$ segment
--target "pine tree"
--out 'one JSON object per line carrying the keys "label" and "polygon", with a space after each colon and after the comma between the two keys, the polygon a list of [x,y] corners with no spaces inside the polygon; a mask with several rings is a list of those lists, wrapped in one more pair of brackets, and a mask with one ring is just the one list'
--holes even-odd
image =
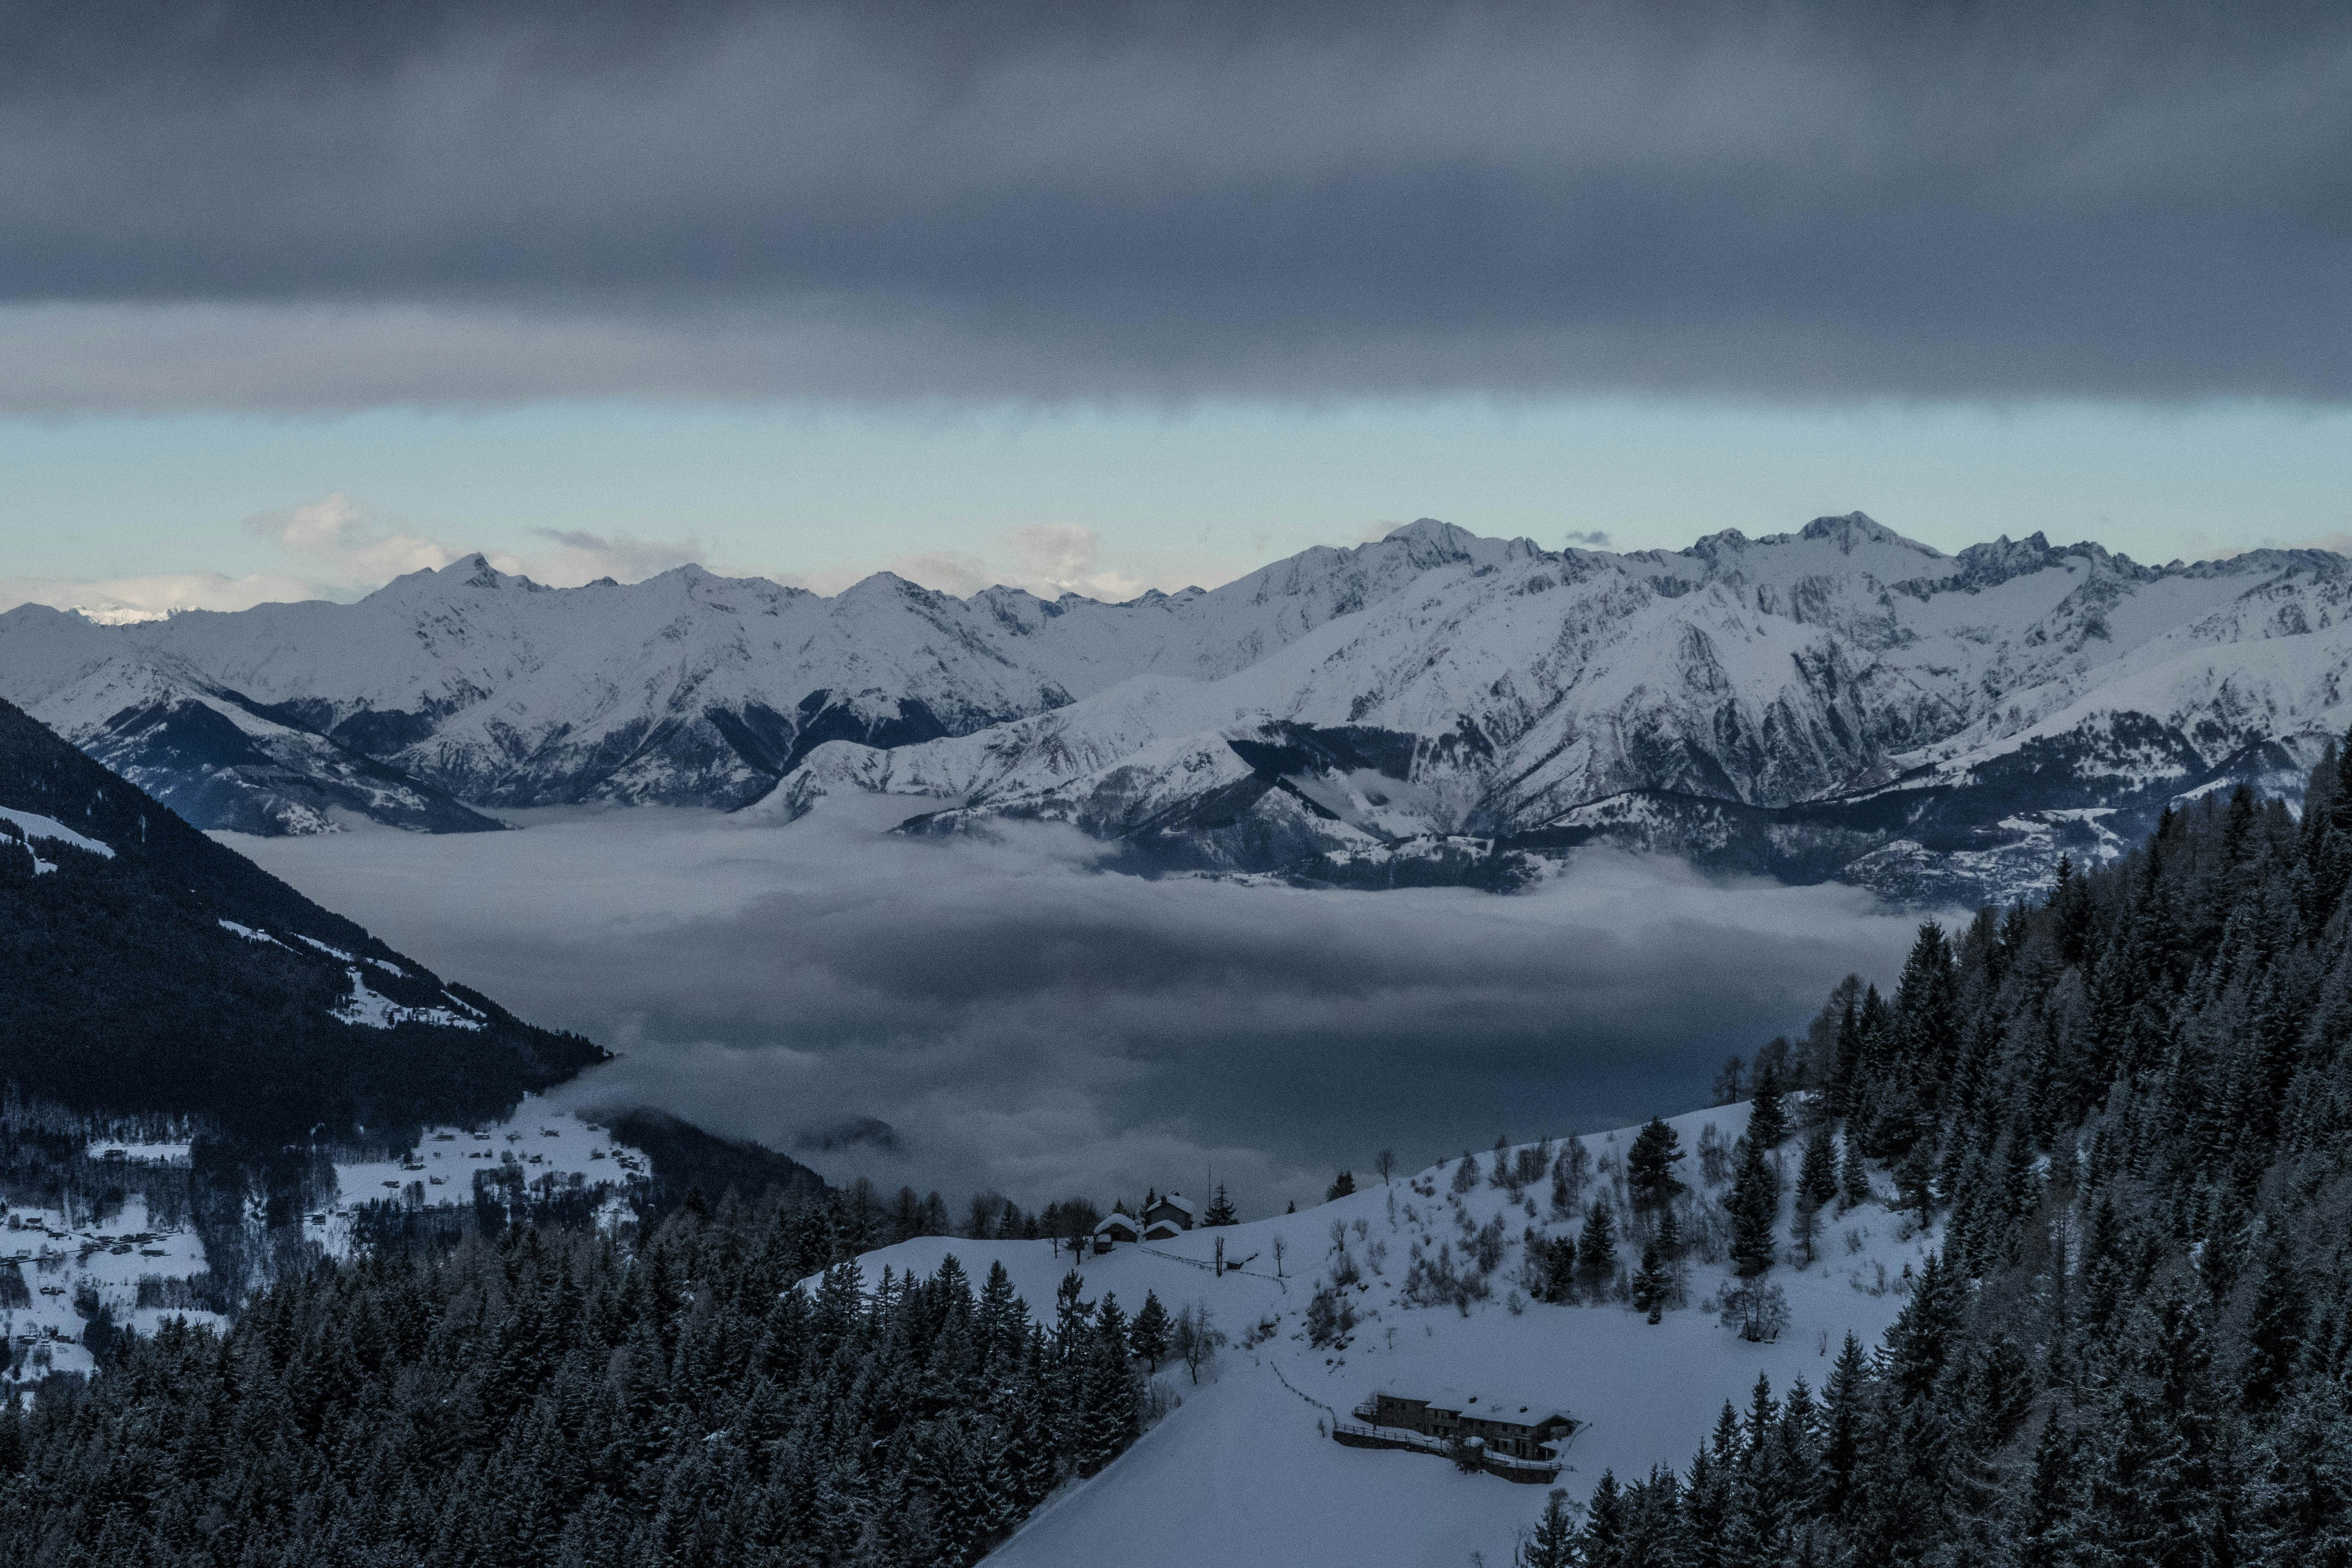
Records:
{"label": "pine tree", "polygon": [[1780,1184],[1778,1173],[1760,1143],[1743,1138],[1735,1169],[1732,1187],[1725,1205],[1732,1224],[1731,1254],[1736,1272],[1743,1278],[1758,1277],[1770,1268],[1777,1257],[1775,1239],[1779,1209]]}
{"label": "pine tree", "polygon": [[1589,1289],[1598,1292],[1606,1289],[1614,1277],[1617,1262],[1614,1220],[1610,1207],[1604,1200],[1596,1198],[1590,1207],[1581,1237],[1575,1249],[1579,1270]]}
{"label": "pine tree", "polygon": [[1140,1414],[1137,1384],[1127,1358],[1127,1319],[1111,1294],[1106,1293],[1096,1317],[1083,1372],[1084,1422],[1079,1458],[1081,1473],[1095,1474],[1129,1443],[1139,1432]]}
{"label": "pine tree", "polygon": [[1817,1210],[1831,1205],[1838,1196],[1836,1152],[1830,1126],[1826,1121],[1815,1124],[1807,1137],[1796,1184],[1798,1192]]}
{"label": "pine tree", "polygon": [[1906,1304],[1886,1336],[1888,1379],[1891,1387],[1901,1399],[1916,1402],[1932,1394],[1950,1360],[1961,1328],[1967,1288],[1956,1270],[1946,1267],[1937,1253],[1927,1256]]}
{"label": "pine tree", "polygon": [[1845,988],[1835,1036],[1831,1079],[1826,1094],[1826,1109],[1831,1118],[1843,1120],[1852,1116],[1855,1084],[1862,1070],[1862,1037],[1857,1000],[1851,984]]}
{"label": "pine tree", "polygon": [[1356,1191],[1356,1184],[1351,1171],[1340,1170],[1327,1191],[1326,1202],[1334,1201],[1341,1197],[1350,1195]]}
{"label": "pine tree", "polygon": [[1625,1163],[1628,1187],[1637,1211],[1654,1209],[1664,1204],[1684,1188],[1675,1174],[1674,1165],[1685,1158],[1676,1131],[1661,1119],[1654,1117],[1637,1134],[1627,1153]]}
{"label": "pine tree", "polygon": [[1671,1204],[1659,1211],[1654,1240],[1661,1257],[1672,1262],[1681,1258],[1684,1244],[1681,1225],[1676,1210]]}
{"label": "pine tree", "polygon": [[1760,1053],[1751,1084],[1751,1113],[1747,1136],[1769,1152],[1778,1147],[1789,1135],[1789,1123],[1779,1062],[1781,1053]]}
{"label": "pine tree", "polygon": [[1235,1210],[1228,1196],[1223,1184],[1220,1183],[1216,1187],[1212,1200],[1201,1222],[1204,1227],[1217,1227],[1229,1226],[1237,1223]]}
{"label": "pine tree", "polygon": [[1129,1349],[1134,1356],[1145,1362],[1148,1372],[1156,1372],[1158,1363],[1169,1352],[1169,1318],[1155,1293],[1148,1290],[1146,1300],[1129,1331]]}
{"label": "pine tree", "polygon": [[1541,1299],[1554,1305],[1573,1300],[1577,1268],[1578,1254],[1575,1241],[1565,1233],[1550,1239],[1544,1247],[1544,1289]]}
{"label": "pine tree", "polygon": [[1643,1312],[1651,1323],[1659,1323],[1673,1291],[1673,1276],[1661,1255],[1657,1244],[1654,1242],[1644,1247],[1639,1269],[1632,1283],[1632,1303],[1637,1310]]}
{"label": "pine tree", "polygon": [[1469,1192],[1477,1184],[1477,1173],[1475,1157],[1465,1150],[1455,1168],[1451,1183],[1451,1192],[1457,1195]]}
{"label": "pine tree", "polygon": [[1612,1470],[1605,1468],[1588,1501],[1585,1522],[1579,1542],[1584,1563],[1593,1568],[1616,1568],[1625,1532],[1625,1509],[1622,1494]]}
{"label": "pine tree", "polygon": [[1873,1201],[1874,1192],[1859,1139],[1850,1130],[1846,1137],[1840,1168],[1839,1196],[1842,1210],[1861,1206]]}
{"label": "pine tree", "polygon": [[2019,1568],[2063,1568],[2074,1563],[2080,1506],[2077,1458],[2073,1441],[2054,1412],[2045,1423],[2032,1457],[2016,1553]]}
{"label": "pine tree", "polygon": [[1852,1518],[1858,1504],[1863,1449],[1870,1426],[1870,1381],[1864,1352],[1857,1337],[1848,1332],[1824,1392],[1821,1458],[1822,1516],[1834,1521]]}
{"label": "pine tree", "polygon": [[1514,1554],[1515,1568],[1580,1568],[1582,1554],[1579,1551],[1575,1521],[1564,1488],[1550,1490],[1544,1509],[1531,1532],[1522,1540]]}

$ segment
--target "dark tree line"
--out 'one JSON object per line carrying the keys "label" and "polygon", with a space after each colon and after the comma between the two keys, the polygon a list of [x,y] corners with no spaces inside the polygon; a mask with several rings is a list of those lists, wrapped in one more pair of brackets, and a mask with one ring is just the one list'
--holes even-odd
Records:
{"label": "dark tree line", "polygon": [[969,1563],[1067,1476],[1096,1471],[1138,1436],[1144,1415],[1144,1373],[1186,1330],[1148,1299],[1134,1320],[1108,1294],[1090,1302],[1076,1274],[1065,1280],[1051,1321],[1034,1321],[997,1265],[977,1288],[952,1258],[931,1278],[862,1279],[854,1261],[835,1261],[813,1290],[793,1288],[835,1253],[830,1203],[794,1196],[710,1214],[698,1197],[633,1253],[607,1236],[519,1227],[448,1248],[391,1249],[352,1265],[324,1264],[257,1295],[225,1337],[175,1327],[118,1344],[103,1376],[54,1381],[29,1413],[0,1412],[0,1562],[15,1564],[566,1564],[566,1568]]}
{"label": "dark tree line", "polygon": [[[1574,1531],[1553,1509],[1521,1554],[1529,1564],[1619,1568],[1929,1563],[2093,1568],[2137,1564],[2352,1563],[2352,773],[2332,751],[2312,777],[2302,820],[2242,790],[2166,816],[2144,847],[2088,874],[2065,866],[2045,902],[1981,912],[1958,933],[1924,927],[1890,995],[1851,980],[1837,989],[1807,1041],[1769,1050],[1770,1068],[1817,1092],[1797,1105],[1804,1133],[1799,1243],[1810,1247],[1811,1210],[1872,1201],[1869,1169],[1891,1176],[1895,1203],[1943,1228],[1941,1255],[1914,1280],[1903,1315],[1874,1352],[1849,1342],[1822,1390],[1759,1388],[1746,1415],[1730,1410],[1684,1472],[1602,1481]],[[1761,1237],[1744,1234],[1743,1271],[1771,1267]]]}

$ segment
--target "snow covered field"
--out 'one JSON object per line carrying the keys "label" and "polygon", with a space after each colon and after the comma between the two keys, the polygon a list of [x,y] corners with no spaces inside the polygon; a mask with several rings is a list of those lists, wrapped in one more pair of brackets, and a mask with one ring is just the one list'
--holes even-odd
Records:
{"label": "snow covered field", "polygon": [[650,1173],[644,1152],[616,1142],[602,1125],[549,1107],[541,1096],[526,1096],[513,1114],[498,1123],[478,1128],[436,1127],[425,1130],[413,1151],[404,1156],[336,1163],[337,1196],[332,1206],[307,1215],[305,1232],[340,1258],[350,1251],[353,1210],[373,1202],[395,1202],[421,1207],[471,1205],[478,1173],[510,1170],[519,1173],[526,1188],[541,1192],[572,1185],[605,1193],[607,1209]]}
{"label": "snow covered field", "polygon": [[151,1334],[166,1318],[184,1317],[193,1323],[221,1322],[209,1311],[176,1307],[138,1307],[141,1279],[178,1280],[202,1273],[206,1266],[204,1249],[194,1231],[152,1219],[143,1197],[132,1195],[107,1223],[79,1223],[62,1209],[10,1206],[0,1236],[0,1268],[15,1268],[26,1287],[30,1304],[0,1310],[0,1331],[21,1355],[16,1376],[35,1380],[50,1372],[89,1372],[92,1359],[81,1342],[88,1321],[75,1303],[110,1305],[116,1324]]}
{"label": "snow covered field", "polygon": [[[90,1314],[103,1302],[118,1325],[150,1335],[168,1318],[226,1326],[216,1314],[190,1307],[152,1303],[186,1299],[182,1283],[204,1274],[211,1265],[194,1228],[152,1216],[146,1196],[134,1191],[101,1223],[79,1201],[69,1209],[27,1204],[6,1205],[0,1225],[0,1268],[14,1267],[26,1283],[22,1305],[0,1307],[0,1331],[15,1348],[17,1380],[36,1380],[50,1372],[89,1372],[93,1363],[83,1342]],[[349,1256],[357,1210],[380,1201],[420,1206],[471,1205],[477,1171],[514,1171],[527,1188],[541,1193],[574,1184],[597,1195],[606,1219],[628,1213],[627,1194],[649,1174],[644,1153],[614,1141],[604,1128],[529,1096],[510,1118],[484,1129],[429,1128],[409,1155],[335,1163],[336,1193],[331,1202],[304,1217],[304,1235],[334,1257]],[[186,1166],[191,1153],[186,1142],[98,1138],[87,1142],[86,1157],[104,1166]],[[142,1280],[152,1304],[139,1305]]]}
{"label": "snow covered field", "polygon": [[[1192,1388],[1180,1364],[1159,1374],[1184,1403],[1105,1471],[1049,1501],[990,1562],[1006,1568],[1178,1568],[1212,1560],[1231,1564],[1505,1565],[1548,1489],[1458,1471],[1438,1456],[1343,1447],[1328,1437],[1329,1421],[1374,1394],[1478,1394],[1488,1405],[1565,1408],[1581,1424],[1565,1447],[1559,1484],[1581,1501],[1605,1468],[1625,1479],[1660,1464],[1683,1467],[1727,1399],[1743,1407],[1759,1373],[1780,1392],[1801,1375],[1818,1392],[1848,1331],[1873,1344],[1902,1309],[1905,1276],[1935,1243],[1878,1204],[1825,1219],[1817,1262],[1802,1271],[1785,1260],[1769,1278],[1787,1289],[1790,1324],[1774,1343],[1746,1343],[1708,1309],[1729,1277],[1728,1264],[1687,1263],[1687,1303],[1654,1326],[1626,1305],[1509,1304],[1522,1262],[1524,1230],[1581,1232],[1549,1220],[1546,1183],[1528,1188],[1521,1204],[1486,1182],[1454,1200],[1451,1163],[1297,1213],[1080,1259],[1089,1301],[1110,1291],[1131,1314],[1151,1290],[1170,1311],[1202,1301],[1231,1340],[1209,1381]],[[1034,1311],[1052,1312],[1054,1290],[1073,1260],[1046,1243],[927,1237],[878,1250],[860,1259],[871,1282],[883,1268],[928,1273],[953,1253],[978,1283],[999,1260]],[[1486,1300],[1431,1308],[1408,1305],[1401,1289],[1414,1246],[1429,1253],[1499,1216],[1512,1240]],[[1362,1279],[1349,1296],[1359,1321],[1345,1348],[1310,1344],[1304,1314],[1316,1288],[1340,1262],[1335,1224]],[[1670,1119],[1690,1155],[1679,1170],[1693,1190],[1721,1197],[1702,1180],[1696,1146],[1709,1123],[1727,1141],[1743,1131],[1748,1107],[1738,1104]],[[1596,1168],[1582,1202],[1603,1191],[1619,1199],[1631,1129],[1583,1139]],[[1242,1269],[1218,1278],[1211,1265],[1219,1240]],[[1793,1140],[1780,1152],[1791,1187],[1798,1152]]]}

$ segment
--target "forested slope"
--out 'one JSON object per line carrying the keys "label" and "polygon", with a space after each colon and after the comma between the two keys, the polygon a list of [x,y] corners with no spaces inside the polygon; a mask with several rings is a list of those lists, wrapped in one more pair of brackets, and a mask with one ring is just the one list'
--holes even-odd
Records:
{"label": "forested slope", "polygon": [[22,1093],[80,1109],[205,1117],[226,1129],[264,1137],[493,1115],[606,1054],[585,1039],[531,1027],[478,993],[449,984],[220,845],[16,709],[0,701],[0,1077]]}
{"label": "forested slope", "polygon": [[1069,1474],[1092,1474],[1133,1439],[1143,1419],[1142,1363],[1128,1353],[1135,1325],[1118,1303],[1064,1291],[1053,1322],[1034,1321],[998,1269],[976,1287],[951,1261],[932,1279],[864,1279],[844,1264],[810,1292],[793,1286],[835,1247],[826,1204],[797,1197],[714,1215],[695,1200],[633,1255],[605,1237],[515,1230],[445,1253],[321,1268],[261,1297],[224,1339],[173,1329],[127,1347],[101,1378],[51,1389],[29,1416],[0,1410],[0,1563],[493,1563],[772,1565],[966,1563]]}
{"label": "forested slope", "polygon": [[1809,1066],[1818,1113],[1895,1176],[1901,1202],[1944,1230],[1943,1256],[1916,1280],[1903,1315],[1874,1352],[1850,1342],[1822,1391],[1758,1389],[1748,1412],[1727,1412],[1684,1473],[1604,1479],[1580,1528],[1530,1543],[1529,1562],[1611,1567],[1799,1563],[2306,1564],[2352,1562],[2352,790],[2333,751],[2312,777],[2302,820],[2242,791],[2167,816],[2146,846],[2100,872],[2066,876],[2043,907],[1983,912],[1954,940],[1925,928],[1891,999],[1851,984],[1835,995]]}

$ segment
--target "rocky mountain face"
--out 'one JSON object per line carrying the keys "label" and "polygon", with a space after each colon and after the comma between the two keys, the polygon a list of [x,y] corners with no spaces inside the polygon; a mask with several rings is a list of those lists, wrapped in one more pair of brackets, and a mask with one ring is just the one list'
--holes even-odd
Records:
{"label": "rocky mountain face", "polygon": [[2343,721],[2352,566],[2326,552],[2258,552],[2222,562],[2147,568],[2093,545],[2003,540],[1946,556],[1853,513],[1756,541],[1726,531],[1679,552],[1549,551],[1424,520],[1357,550],[1312,550],[1220,587],[1113,605],[996,588],[964,601],[881,574],[833,597],[684,568],[642,583],[553,591],[469,561],[401,579],[356,605],[299,604],[111,628],[32,606],[0,616],[0,692],[205,826],[311,832],[354,815],[435,832],[488,826],[496,808],[593,800],[718,805],[790,820],[842,790],[908,796],[907,832],[983,832],[1000,821],[1061,821],[1117,844],[1135,867],[1310,878],[1352,885],[1524,881],[1558,849],[1596,841],[1676,850],[1705,865],[1809,880],[1836,877],[1927,901],[2032,887],[2063,849],[2095,859],[2174,799],[2244,779],[2287,791]]}

